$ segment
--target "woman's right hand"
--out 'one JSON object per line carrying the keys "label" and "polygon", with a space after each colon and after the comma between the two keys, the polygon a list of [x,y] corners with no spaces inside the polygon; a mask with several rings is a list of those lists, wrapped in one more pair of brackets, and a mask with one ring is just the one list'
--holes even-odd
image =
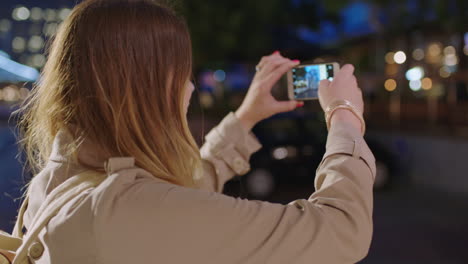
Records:
{"label": "woman's right hand", "polygon": [[[319,99],[321,107],[325,111],[330,104],[338,100],[348,100],[360,113],[364,113],[364,104],[361,90],[358,86],[356,78],[354,75],[354,67],[350,64],[345,64],[339,71],[332,82],[325,80],[321,81],[319,87]],[[343,109],[339,109],[333,114],[331,122],[332,125],[337,122],[345,122],[353,124],[356,128],[361,129],[361,121],[353,114],[349,110]]]}

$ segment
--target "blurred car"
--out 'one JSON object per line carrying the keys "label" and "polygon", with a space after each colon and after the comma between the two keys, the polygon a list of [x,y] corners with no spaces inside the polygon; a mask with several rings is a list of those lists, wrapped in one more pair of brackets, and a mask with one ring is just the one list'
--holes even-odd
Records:
{"label": "blurred car", "polygon": [[[252,130],[264,147],[251,157],[251,171],[243,177],[241,184],[247,192],[247,197],[262,199],[268,199],[279,186],[286,185],[290,186],[313,185],[316,170],[325,152],[325,148],[327,133],[326,129],[318,114],[308,114],[288,113],[279,115],[261,122]],[[394,176],[397,172],[398,166],[396,162],[395,155],[383,146],[370,138],[366,137],[366,141],[376,157],[377,174],[374,186],[377,190],[387,189],[391,187]]]}

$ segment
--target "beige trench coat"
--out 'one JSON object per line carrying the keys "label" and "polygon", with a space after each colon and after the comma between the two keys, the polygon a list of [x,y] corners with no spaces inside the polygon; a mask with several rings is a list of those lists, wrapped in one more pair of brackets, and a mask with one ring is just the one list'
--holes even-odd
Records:
{"label": "beige trench coat", "polygon": [[[204,183],[204,188],[199,190],[178,186],[159,179],[130,163],[117,165],[116,171],[97,187],[84,193],[62,208],[41,233],[30,258],[32,263],[82,264],[87,263],[179,263],[217,263],[320,263],[355,263],[367,255],[372,236],[372,187],[375,174],[375,159],[357,129],[347,124],[338,124],[332,127],[328,137],[326,153],[316,175],[316,191],[307,199],[296,200],[286,205],[234,198],[221,194],[224,183],[237,174],[245,174],[249,169],[249,156],[262,146],[252,134],[245,131],[232,112],[206,136],[206,142],[200,151],[204,161],[204,172],[197,178]],[[70,163],[63,149],[69,140],[68,135],[61,132],[56,137],[52,154],[44,170],[32,180],[29,191],[30,203],[25,215],[25,228],[29,225],[41,204],[53,189],[68,178],[80,172],[84,169]],[[91,145],[84,145],[78,154],[89,163],[100,163]]]}

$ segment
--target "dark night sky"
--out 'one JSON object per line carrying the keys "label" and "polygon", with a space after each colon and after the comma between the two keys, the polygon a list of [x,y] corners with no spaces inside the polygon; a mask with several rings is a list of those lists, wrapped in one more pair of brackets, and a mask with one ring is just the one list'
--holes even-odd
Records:
{"label": "dark night sky", "polygon": [[35,0],[2,0],[2,4],[0,5],[0,9],[2,12],[11,10],[14,7],[18,5],[23,5],[29,7],[54,8],[67,7],[71,7],[77,4],[75,3],[81,1],[79,0],[39,0],[41,1]]}

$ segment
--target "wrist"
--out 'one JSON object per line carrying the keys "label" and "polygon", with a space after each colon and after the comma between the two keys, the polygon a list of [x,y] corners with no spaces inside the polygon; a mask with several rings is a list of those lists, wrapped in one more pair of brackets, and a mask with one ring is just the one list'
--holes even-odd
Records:
{"label": "wrist", "polygon": [[246,112],[241,109],[238,109],[234,114],[246,131],[250,131],[255,125],[257,122],[255,121],[246,114]]}
{"label": "wrist", "polygon": [[360,119],[349,110],[345,109],[337,109],[333,114],[330,121],[332,128],[334,124],[341,123],[347,123],[351,125],[357,129],[357,130],[362,131],[363,129],[363,124],[362,124]]}

